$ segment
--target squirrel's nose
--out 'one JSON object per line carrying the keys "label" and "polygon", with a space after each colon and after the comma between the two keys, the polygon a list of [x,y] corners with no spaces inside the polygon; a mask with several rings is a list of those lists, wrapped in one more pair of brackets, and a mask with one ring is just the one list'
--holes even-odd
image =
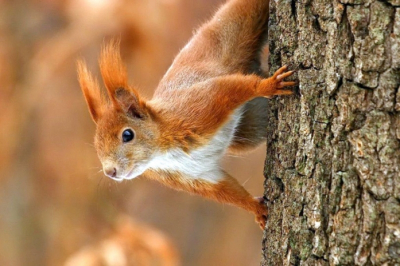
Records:
{"label": "squirrel's nose", "polygon": [[117,171],[115,167],[104,167],[103,170],[105,175],[109,177],[114,178],[117,176]]}

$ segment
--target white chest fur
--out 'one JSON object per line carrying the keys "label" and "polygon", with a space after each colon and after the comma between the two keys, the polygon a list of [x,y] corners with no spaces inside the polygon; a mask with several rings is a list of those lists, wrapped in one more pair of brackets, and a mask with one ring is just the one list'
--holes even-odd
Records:
{"label": "white chest fur", "polygon": [[207,145],[192,151],[188,154],[179,149],[173,149],[161,154],[157,154],[150,162],[148,167],[155,170],[178,171],[194,179],[200,179],[215,183],[219,181],[223,177],[223,173],[220,169],[219,164],[220,159],[223,155],[231,143],[237,126],[240,120],[242,113],[242,108],[238,108],[229,120],[213,137],[208,143]]}

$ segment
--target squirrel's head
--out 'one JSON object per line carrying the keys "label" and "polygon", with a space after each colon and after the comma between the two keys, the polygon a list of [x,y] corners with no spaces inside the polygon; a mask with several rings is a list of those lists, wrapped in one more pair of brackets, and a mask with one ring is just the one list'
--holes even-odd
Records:
{"label": "squirrel's head", "polygon": [[118,46],[118,42],[112,42],[104,48],[100,60],[100,67],[102,76],[106,87],[109,100],[106,100],[102,93],[96,80],[92,77],[83,61],[78,61],[78,67],[79,81],[91,115],[93,120],[96,124],[95,145],[96,150],[103,167],[104,173],[111,178],[120,181],[124,179],[131,179],[140,175],[146,170],[148,164],[157,148],[156,141],[158,134],[158,129],[153,120],[150,108],[146,104],[139,96],[136,90],[129,86],[127,82],[127,74],[126,69],[121,60]]}

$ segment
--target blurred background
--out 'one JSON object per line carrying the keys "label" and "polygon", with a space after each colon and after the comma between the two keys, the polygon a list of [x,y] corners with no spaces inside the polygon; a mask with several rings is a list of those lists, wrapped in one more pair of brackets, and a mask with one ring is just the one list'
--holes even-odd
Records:
{"label": "blurred background", "polygon": [[[95,75],[99,76],[97,60],[102,44],[112,37],[120,37],[122,56],[127,64],[131,82],[140,88],[142,93],[149,98],[177,53],[191,37],[193,30],[212,16],[223,0],[57,0],[0,0],[0,214],[0,266],[37,265],[206,265],[259,265],[262,233],[251,214],[236,208],[215,203],[198,197],[175,191],[143,178],[116,183],[103,176],[99,162],[92,144],[95,126],[91,120],[77,81],[75,64],[78,58],[84,58]],[[225,158],[224,165],[253,195],[263,195],[263,165],[266,147],[261,147],[249,156]]]}

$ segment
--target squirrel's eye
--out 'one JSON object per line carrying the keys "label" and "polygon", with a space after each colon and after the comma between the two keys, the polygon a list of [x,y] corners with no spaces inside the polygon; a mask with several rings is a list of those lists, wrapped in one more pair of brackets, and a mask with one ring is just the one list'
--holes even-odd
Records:
{"label": "squirrel's eye", "polygon": [[122,135],[122,139],[124,143],[128,142],[132,140],[133,140],[134,136],[134,132],[130,129],[127,129],[123,131]]}

